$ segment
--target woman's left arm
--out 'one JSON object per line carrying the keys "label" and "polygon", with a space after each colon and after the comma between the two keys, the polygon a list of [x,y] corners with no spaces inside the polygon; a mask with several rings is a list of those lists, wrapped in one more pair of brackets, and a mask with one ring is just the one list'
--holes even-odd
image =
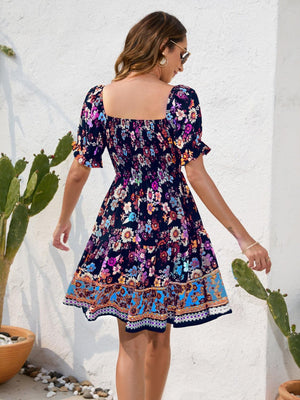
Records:
{"label": "woman's left arm", "polygon": [[[216,186],[204,167],[203,158],[201,154],[198,158],[187,163],[185,167],[188,180],[195,191],[207,208],[227,229],[237,240],[242,252],[246,255],[249,260],[249,267],[260,271],[265,269],[267,274],[270,271],[271,263],[267,250],[255,241],[249,234],[241,223],[229,208]],[[255,245],[250,246],[255,243]]]}

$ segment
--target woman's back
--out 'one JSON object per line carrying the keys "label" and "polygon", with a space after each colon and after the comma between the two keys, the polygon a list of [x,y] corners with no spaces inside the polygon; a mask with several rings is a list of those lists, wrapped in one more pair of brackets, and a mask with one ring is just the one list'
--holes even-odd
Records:
{"label": "woman's back", "polygon": [[106,115],[113,117],[117,117],[127,119],[142,119],[147,120],[162,119],[166,117],[166,110],[168,99],[168,97],[173,86],[151,77],[147,79],[138,77],[130,78],[130,77],[120,81],[114,82],[105,86],[103,90],[103,105]]}

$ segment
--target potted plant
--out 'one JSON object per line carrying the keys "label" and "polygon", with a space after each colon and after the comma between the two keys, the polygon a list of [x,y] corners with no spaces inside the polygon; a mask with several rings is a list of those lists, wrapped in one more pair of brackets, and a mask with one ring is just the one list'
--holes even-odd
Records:
{"label": "potted plant", "polygon": [[42,149],[38,155],[35,155],[32,163],[24,193],[20,195],[20,176],[26,168],[27,162],[24,158],[19,160],[13,165],[11,161],[6,155],[2,154],[0,158],[0,331],[10,336],[20,337],[27,340],[20,341],[14,344],[0,345],[0,383],[5,382],[17,373],[24,363],[28,356],[32,348],[35,336],[31,331],[19,328],[6,326],[2,326],[2,320],[4,299],[9,272],[12,264],[25,236],[30,218],[36,215],[44,209],[49,203],[55,194],[58,188],[58,177],[54,171],[50,172],[52,168],[65,160],[71,151],[73,138],[70,131],[59,142],[53,156],[47,156]]}
{"label": "potted plant", "polygon": [[[276,291],[272,291],[269,289],[265,289],[257,276],[250,267],[249,268],[246,262],[240,259],[235,259],[232,263],[233,274],[238,282],[238,286],[240,286],[250,294],[258,298],[266,301],[272,316],[275,322],[285,337],[287,337],[289,349],[298,367],[300,367],[300,333],[297,333],[295,325],[290,326],[287,306],[284,298],[287,294],[281,294],[280,290]],[[299,398],[293,395],[300,395],[300,380],[294,380],[283,383],[279,387],[279,396],[278,400],[291,400]]]}

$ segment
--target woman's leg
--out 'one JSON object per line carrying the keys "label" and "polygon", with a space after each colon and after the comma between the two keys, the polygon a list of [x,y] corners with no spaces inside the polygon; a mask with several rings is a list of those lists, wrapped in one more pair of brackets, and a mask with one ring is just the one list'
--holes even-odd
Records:
{"label": "woman's leg", "polygon": [[145,362],[145,400],[161,400],[169,369],[170,363],[170,334],[171,326],[169,323],[165,332],[161,333],[148,331],[148,343]]}
{"label": "woman's leg", "polygon": [[145,358],[147,348],[148,338],[147,330],[136,333],[129,333],[125,331],[125,323],[119,320],[118,319],[119,337],[120,342],[119,345],[119,353],[116,370],[116,383],[118,398],[118,400],[145,400],[145,382],[144,378]]}

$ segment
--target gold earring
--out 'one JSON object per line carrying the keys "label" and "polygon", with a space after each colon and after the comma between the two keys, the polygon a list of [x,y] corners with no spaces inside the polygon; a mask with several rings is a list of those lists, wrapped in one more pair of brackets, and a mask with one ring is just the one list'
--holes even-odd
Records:
{"label": "gold earring", "polygon": [[165,67],[168,63],[168,61],[164,54],[162,52],[162,56],[163,56],[159,62],[159,64],[161,67]]}

